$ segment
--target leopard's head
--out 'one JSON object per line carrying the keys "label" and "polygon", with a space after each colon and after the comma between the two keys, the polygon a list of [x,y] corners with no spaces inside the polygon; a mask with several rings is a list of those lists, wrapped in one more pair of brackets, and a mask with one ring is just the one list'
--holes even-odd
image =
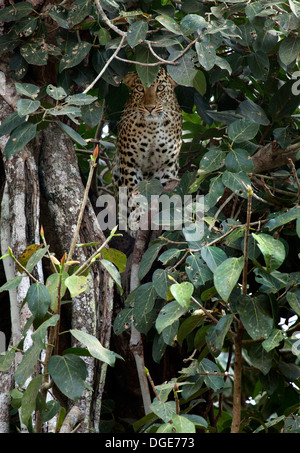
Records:
{"label": "leopard's head", "polygon": [[138,75],[134,74],[129,74],[123,79],[126,84],[131,90],[131,95],[126,105],[127,109],[134,109],[138,112],[140,119],[143,119],[147,121],[159,121],[164,116],[172,116],[179,108],[177,99],[174,90],[176,84],[169,75],[164,68],[161,68],[157,75],[155,80],[150,87],[145,87],[142,83]]}

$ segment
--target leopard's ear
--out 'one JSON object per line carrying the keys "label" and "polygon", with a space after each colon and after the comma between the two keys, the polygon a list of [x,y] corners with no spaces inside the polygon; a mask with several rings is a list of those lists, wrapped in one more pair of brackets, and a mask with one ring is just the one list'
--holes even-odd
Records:
{"label": "leopard's ear", "polygon": [[178,85],[171,77],[167,72],[168,79],[170,82],[173,88],[177,87]]}
{"label": "leopard's ear", "polygon": [[132,88],[134,85],[137,79],[137,75],[135,74],[128,74],[123,78],[123,82],[130,88]]}

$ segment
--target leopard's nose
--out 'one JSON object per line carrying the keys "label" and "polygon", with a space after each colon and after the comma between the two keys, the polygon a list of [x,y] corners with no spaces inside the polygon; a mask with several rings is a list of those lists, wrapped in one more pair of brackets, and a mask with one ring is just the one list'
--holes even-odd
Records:
{"label": "leopard's nose", "polygon": [[149,113],[152,113],[156,106],[154,105],[155,106],[151,105],[147,105],[149,106],[145,106],[145,108],[148,112],[149,110]]}

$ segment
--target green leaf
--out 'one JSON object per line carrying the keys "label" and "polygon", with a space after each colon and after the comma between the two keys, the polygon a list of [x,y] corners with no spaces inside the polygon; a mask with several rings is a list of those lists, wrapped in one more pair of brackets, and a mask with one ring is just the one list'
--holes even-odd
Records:
{"label": "green leaf", "polygon": [[281,41],[279,47],[279,57],[283,64],[287,66],[294,62],[296,62],[296,60],[300,53],[300,38],[295,36],[289,36],[282,40]]}
{"label": "green leaf", "polygon": [[17,127],[12,133],[6,145],[4,153],[7,158],[11,157],[16,154],[21,150],[36,136],[37,130],[37,125],[32,123],[26,122]]}
{"label": "green leaf", "polygon": [[176,320],[174,323],[167,327],[162,331],[163,340],[167,345],[171,345],[173,344],[176,337],[178,330],[179,324],[179,320]]}
{"label": "green leaf", "polygon": [[161,309],[157,318],[156,323],[156,328],[158,332],[159,333],[160,333],[167,327],[172,324],[184,314],[187,310],[187,308],[182,306],[176,301],[171,301],[173,302],[170,302]]}
{"label": "green leaf", "polygon": [[242,149],[232,149],[227,155],[225,160],[225,164],[228,171],[236,173],[242,172],[251,173],[253,170],[253,162],[251,157],[248,152]]}
{"label": "green leaf", "polygon": [[216,373],[220,373],[221,372],[217,365],[208,359],[204,358],[198,365],[198,367],[197,371],[201,373],[211,373],[204,377],[204,380],[208,388],[212,388],[213,390],[217,391],[224,387],[224,378],[220,376],[215,376],[210,374]]}
{"label": "green leaf", "polygon": [[181,250],[179,249],[171,248],[164,252],[159,256],[159,261],[160,261],[165,265],[170,261],[171,261],[176,258],[181,254]]}
{"label": "green leaf", "polygon": [[23,277],[21,276],[17,276],[15,277],[4,284],[0,287],[0,293],[4,291],[8,291],[15,288],[19,285],[22,280]]}
{"label": "green leaf", "polygon": [[229,258],[222,262],[217,268],[214,273],[214,284],[218,292],[223,299],[223,300],[227,302],[231,293],[238,281],[244,265],[244,257],[238,258]]}
{"label": "green leaf", "polygon": [[195,47],[197,52],[198,58],[198,60],[200,64],[206,71],[210,71],[214,66],[216,62],[216,58],[217,56],[214,48],[206,43],[198,42],[196,42]]}
{"label": "green leaf", "polygon": [[5,372],[9,370],[13,361],[15,360],[16,350],[11,348],[12,349],[7,350],[5,354],[3,356],[1,353],[0,358],[0,372]]}
{"label": "green leaf", "polygon": [[203,285],[208,281],[213,280],[213,275],[211,271],[208,266],[204,264],[201,258],[200,253],[195,253],[194,255],[190,255],[186,260],[186,265],[185,270],[190,280],[196,288]]}
{"label": "green leaf", "polygon": [[247,119],[239,119],[230,124],[228,128],[228,135],[231,140],[236,143],[241,143],[245,141],[252,140],[256,135],[259,129],[259,124]]}
{"label": "green leaf", "polygon": [[289,117],[298,108],[300,101],[300,92],[297,96],[293,91],[293,85],[295,84],[295,80],[290,80],[283,85],[279,89],[271,98],[269,102],[269,112],[274,122],[275,121],[279,121],[284,118]]}
{"label": "green leaf", "polygon": [[68,16],[68,12],[63,6],[59,5],[53,5],[49,10],[49,16],[59,24],[59,26],[65,29],[69,29]]}
{"label": "green leaf", "polygon": [[265,234],[251,234],[258,243],[258,246],[264,256],[265,261],[268,273],[275,270],[283,264],[285,257],[285,249],[284,245],[280,240],[276,239],[269,235]]}
{"label": "green leaf", "polygon": [[197,90],[199,94],[203,96],[206,92],[207,88],[207,84],[205,76],[203,72],[199,70],[197,70],[197,72],[193,80],[193,87]]}
{"label": "green leaf", "polygon": [[205,210],[209,209],[214,206],[224,193],[224,185],[222,182],[221,177],[222,179],[222,174],[220,174],[210,180],[209,190],[207,194],[204,196]]}
{"label": "green leaf", "polygon": [[289,304],[294,311],[299,317],[300,315],[300,295],[299,291],[295,292],[288,292],[286,297]]}
{"label": "green leaf", "polygon": [[73,95],[67,97],[65,100],[68,104],[77,105],[79,106],[88,105],[92,103],[97,100],[98,100],[98,97],[89,95],[84,93],[81,93]]}
{"label": "green leaf", "polygon": [[74,27],[74,25],[81,23],[90,13],[92,9],[92,3],[88,0],[77,0],[71,4],[68,14],[67,20],[70,28]]}
{"label": "green leaf", "polygon": [[250,70],[253,76],[254,77],[259,80],[264,80],[267,78],[269,70],[269,65],[270,67],[269,60],[267,54],[264,53],[260,51],[256,51],[258,52],[252,53],[250,54],[247,59]]}
{"label": "green leaf", "polygon": [[34,377],[30,382],[24,393],[22,400],[21,413],[21,419],[25,426],[28,426],[31,417],[36,407],[36,402],[39,391],[43,380],[43,376],[41,374]]}
{"label": "green leaf", "polygon": [[33,283],[29,288],[27,292],[26,299],[30,310],[34,317],[35,318],[40,319],[44,317],[47,312],[50,305],[51,299],[50,295],[46,286],[41,283]]}
{"label": "green leaf", "polygon": [[17,127],[25,122],[25,118],[24,117],[20,117],[18,113],[14,112],[13,114],[9,116],[4,119],[0,126],[0,136],[3,136],[9,134]]}
{"label": "green leaf", "polygon": [[192,296],[194,291],[194,287],[192,283],[188,282],[183,282],[179,284],[174,284],[170,286],[170,290],[172,294],[178,303],[183,307],[188,308],[190,304],[190,300]]}
{"label": "green leaf", "polygon": [[223,166],[226,155],[226,153],[218,148],[215,148],[205,153],[200,162],[199,171],[199,173],[210,173],[218,169]]}
{"label": "green leaf", "polygon": [[72,298],[77,296],[88,289],[88,286],[87,277],[83,276],[71,275],[70,277],[66,278],[65,283],[66,286],[69,290],[70,294]]}
{"label": "green leaf", "polygon": [[203,319],[203,315],[196,312],[190,316],[181,323],[178,331],[177,338],[178,343],[179,343],[181,347],[183,343],[183,341],[195,328],[199,326],[200,323]]}
{"label": "green leaf", "polygon": [[148,25],[146,21],[142,20],[139,20],[131,24],[128,30],[127,37],[128,44],[133,48],[144,41],[146,37],[148,30]]}
{"label": "green leaf", "polygon": [[42,66],[46,65],[48,58],[48,54],[44,39],[36,39],[38,40],[33,40],[25,44],[20,48],[20,52],[22,56],[27,62],[27,63],[38,66]]}
{"label": "green leaf", "polygon": [[154,306],[155,302],[157,298],[157,294],[154,286],[152,282],[148,282],[138,287],[135,293],[134,302],[133,313],[135,325],[142,322],[147,324],[147,316],[152,310]]}
{"label": "green leaf", "polygon": [[49,84],[46,89],[47,94],[52,98],[56,100],[60,100],[64,99],[67,95],[67,94],[64,89],[65,88],[59,87],[57,87],[51,84]]}
{"label": "green leaf", "polygon": [[59,66],[59,70],[60,74],[64,69],[68,68],[71,68],[78,65],[87,55],[90,52],[92,45],[91,43],[83,41],[81,41],[68,47],[66,51],[66,54],[61,58]]}
{"label": "green leaf", "polygon": [[94,103],[89,105],[84,105],[81,109],[82,116],[82,120],[90,127],[92,128],[99,124],[101,120],[103,113],[103,107],[97,102]]}
{"label": "green leaf", "polygon": [[175,34],[182,34],[182,32],[179,25],[178,24],[174,19],[168,16],[164,15],[158,15],[160,16],[156,16],[155,20],[159,22],[164,27],[168,30]]}
{"label": "green leaf", "polygon": [[[65,284],[65,280],[69,277],[68,273],[62,271],[62,275],[55,273],[52,274],[48,277],[46,282],[46,286],[49,292],[51,300],[50,307],[52,311],[56,313],[57,311],[58,303],[58,299],[63,297],[65,293],[67,288]],[[59,292],[60,294],[57,293]]]}
{"label": "green leaf", "polygon": [[131,326],[133,318],[133,308],[125,308],[118,313],[115,319],[113,327],[114,332],[116,335],[120,335],[123,332],[129,329]]}
{"label": "green leaf", "polygon": [[126,265],[127,259],[126,255],[122,252],[116,249],[111,248],[105,249],[104,247],[101,251],[101,254],[104,259],[109,261],[113,263],[116,267],[117,266],[120,273],[124,272],[126,269]]}
{"label": "green leaf", "polygon": [[27,83],[15,83],[15,85],[17,92],[21,95],[23,95],[31,98],[34,99],[38,96],[40,89],[41,88],[33,84]]}
{"label": "green leaf", "polygon": [[117,285],[121,295],[123,292],[120,274],[118,270],[115,265],[111,262],[105,259],[101,259],[100,261],[101,263],[111,276]]}
{"label": "green leaf", "polygon": [[25,384],[26,380],[31,376],[33,372],[40,355],[42,348],[38,343],[34,343],[30,348],[26,350],[23,356],[22,360],[17,369],[15,373],[15,381],[21,388]]}
{"label": "green leaf", "polygon": [[227,170],[223,173],[222,178],[222,183],[231,190],[238,195],[244,197],[242,198],[247,198],[248,188],[249,187],[251,187],[251,182],[249,178],[245,172],[234,173]]}
{"label": "green leaf", "polygon": [[268,338],[262,342],[262,345],[264,349],[268,352],[275,348],[279,346],[280,344],[284,339],[284,335],[282,331],[278,329],[273,329],[270,334]]}
{"label": "green leaf", "polygon": [[265,375],[267,375],[271,369],[272,365],[272,361],[274,353],[274,351],[267,352],[262,346],[261,343],[252,343],[248,349],[248,356],[252,365],[253,366],[258,369]]}
{"label": "green leaf", "polygon": [[168,295],[169,289],[171,285],[171,281],[168,277],[168,270],[162,269],[158,269],[154,271],[152,278],[153,285],[156,292],[162,299],[166,300],[168,299]]}
{"label": "green leaf", "polygon": [[49,246],[45,246],[47,247],[38,248],[34,253],[30,255],[25,266],[29,273],[30,272],[31,272],[38,263],[38,262],[42,260],[42,259],[48,251],[49,250]]}
{"label": "green leaf", "polygon": [[187,418],[183,415],[183,416],[175,414],[172,418],[172,425],[175,429],[177,433],[195,433],[196,431],[194,423]]}
{"label": "green leaf", "polygon": [[227,256],[225,252],[221,249],[217,247],[213,246],[207,246],[209,247],[205,247],[201,248],[201,256],[203,260],[204,260],[211,271],[214,272],[219,265],[227,259]]}
{"label": "green leaf", "polygon": [[218,356],[221,352],[223,347],[224,340],[227,333],[233,320],[233,315],[223,315],[220,319],[216,325],[209,328],[206,339],[210,351],[214,356]]}
{"label": "green leaf", "polygon": [[240,318],[245,328],[252,339],[257,340],[263,338],[268,338],[272,330],[273,326],[273,320],[267,312],[265,306],[265,296],[252,297],[248,296],[242,296],[237,300],[236,308],[240,316]]}
{"label": "green leaf", "polygon": [[151,411],[152,411],[161,419],[166,423],[172,419],[172,418],[176,413],[176,409],[175,402],[173,401],[169,401],[165,402],[157,400],[155,400],[150,406]]}
{"label": "green leaf", "polygon": [[57,121],[57,123],[66,134],[73,140],[80,145],[85,147],[87,144],[79,134],[73,129],[67,125],[59,121]]}
{"label": "green leaf", "polygon": [[84,361],[79,357],[75,355],[69,354],[62,356],[52,356],[49,361],[48,366],[48,370],[54,382],[62,393],[72,400],[78,399],[82,394],[85,387],[85,381],[87,374],[86,365]]}
{"label": "green leaf", "polygon": [[33,10],[33,6],[31,3],[27,2],[21,2],[8,6],[0,10],[0,21],[5,22],[9,22],[19,20],[24,17],[28,16],[32,11]]}
{"label": "green leaf", "polygon": [[290,209],[290,210],[282,214],[277,214],[275,218],[271,219],[266,225],[270,232],[276,228],[291,222],[295,220],[300,218],[300,208],[298,207],[296,208]]}
{"label": "green leaf", "polygon": [[207,28],[209,24],[206,21],[202,16],[195,14],[188,14],[181,20],[180,25],[181,30],[183,34],[187,36],[193,34],[194,32],[198,32],[198,33],[205,28]]}
{"label": "green leaf", "polygon": [[116,358],[123,358],[115,353],[103,347],[97,338],[85,332],[81,331],[77,329],[71,329],[70,332],[79,342],[85,345],[92,356],[97,359],[108,364],[113,367],[115,363]]}
{"label": "green leaf", "polygon": [[[151,86],[155,79],[157,75],[159,70],[159,66],[146,66],[136,65],[137,73],[142,83],[147,87]],[[158,61],[151,53],[149,49],[141,45],[138,45],[135,50],[135,60],[140,62],[149,64],[150,63],[154,63]]]}
{"label": "green leaf", "polygon": [[[167,69],[169,74],[176,83],[184,86],[193,87],[193,81],[197,74],[197,71],[194,66],[194,52],[189,50],[189,51],[185,53],[182,57],[177,60],[180,64],[178,65],[167,65]],[[169,60],[172,60],[181,54],[181,51],[171,49],[170,53]]]}
{"label": "green leaf", "polygon": [[39,101],[35,101],[28,99],[20,99],[17,103],[17,108],[18,114],[22,117],[23,117],[30,114],[34,112],[40,107],[40,103]]}
{"label": "green leaf", "polygon": [[142,280],[151,268],[153,263],[155,260],[160,250],[164,245],[164,243],[159,242],[155,244],[154,244],[148,248],[144,254],[140,263],[138,274],[139,281],[140,280]]}
{"label": "green leaf", "polygon": [[247,118],[257,124],[267,126],[270,122],[266,114],[262,108],[254,102],[251,100],[247,99],[240,104],[237,110],[237,113],[240,113]]}

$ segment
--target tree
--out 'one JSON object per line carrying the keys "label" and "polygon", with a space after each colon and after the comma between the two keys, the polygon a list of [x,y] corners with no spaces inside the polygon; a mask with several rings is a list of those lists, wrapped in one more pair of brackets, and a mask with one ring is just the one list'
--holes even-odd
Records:
{"label": "tree", "polygon": [[[132,368],[130,350],[136,359],[145,415],[134,424],[135,431],[168,433],[219,432],[299,432],[299,367],[298,336],[300,305],[299,283],[300,191],[298,162],[300,157],[299,122],[300,88],[299,80],[300,10],[297,0],[235,2],[149,0],[128,2],[109,0],[77,0],[64,3],[33,1],[5,3],[0,11],[1,33],[1,128],[2,176],[1,229],[3,330],[10,341],[7,352],[1,356],[1,431],[9,431],[10,403],[15,410],[18,429],[33,431],[65,431],[71,418],[81,432],[115,430],[121,408],[112,409],[111,401],[138,392],[125,374]],[[146,87],[152,84],[160,66],[164,66],[177,84],[177,94],[183,113],[184,141],[180,157],[180,183],[163,194],[184,204],[184,222],[178,227],[175,209],[172,215],[172,227],[149,239],[148,231],[140,232],[134,244],[129,291],[121,281],[126,259],[120,247],[115,227],[104,235],[96,215],[106,195],[111,196],[110,162],[113,155],[117,121],[129,92],[121,80],[130,71],[136,71]],[[139,192],[146,197],[163,193],[156,180],[139,185]],[[134,415],[140,412],[140,398],[132,407]]]}

